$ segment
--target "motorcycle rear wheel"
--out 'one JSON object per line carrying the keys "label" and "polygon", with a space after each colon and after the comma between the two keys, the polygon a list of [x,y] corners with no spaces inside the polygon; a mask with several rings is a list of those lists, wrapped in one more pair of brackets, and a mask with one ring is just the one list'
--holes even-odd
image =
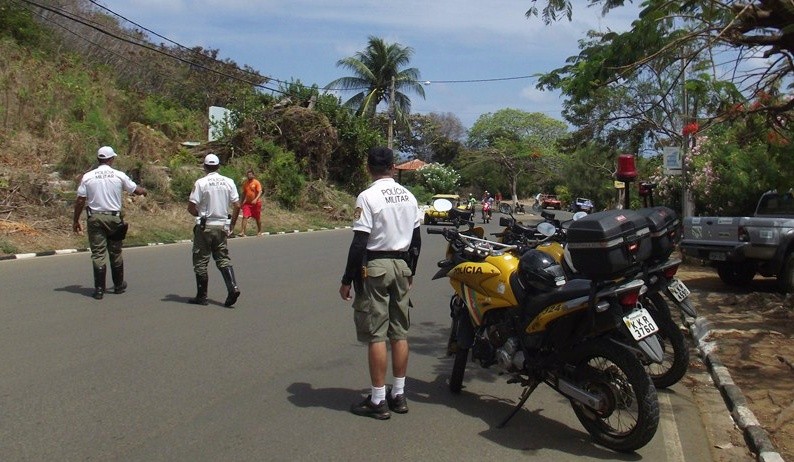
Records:
{"label": "motorcycle rear wheel", "polygon": [[[648,296],[648,300],[655,309],[654,318],[659,328],[658,336],[663,348],[664,356],[662,364],[650,363],[645,365],[646,370],[657,389],[669,387],[678,382],[687,372],[689,361],[689,351],[684,337],[677,325],[669,315],[663,313],[669,313],[669,307],[661,294],[658,293]],[[657,317],[656,312],[660,312]]]}
{"label": "motorcycle rear wheel", "polygon": [[620,452],[632,452],[644,446],[653,438],[659,424],[659,406],[655,387],[636,356],[626,349],[602,339],[581,346],[575,354],[572,362],[576,368],[575,374],[578,386],[603,398],[607,404],[604,409],[592,409],[576,401],[571,400],[572,407],[578,419],[596,442],[610,449]]}

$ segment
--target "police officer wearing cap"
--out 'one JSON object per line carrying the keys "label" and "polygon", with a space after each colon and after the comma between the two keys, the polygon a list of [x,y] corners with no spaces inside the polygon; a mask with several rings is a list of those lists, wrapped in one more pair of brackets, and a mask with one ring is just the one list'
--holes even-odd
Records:
{"label": "police officer wearing cap", "polygon": [[126,232],[126,224],[123,220],[122,201],[122,191],[138,195],[147,195],[146,189],[137,185],[124,173],[111,167],[117,155],[111,146],[102,146],[97,153],[98,167],[84,174],[77,189],[77,198],[74,209],[73,226],[74,232],[80,234],[82,230],[80,217],[84,208],[87,214],[87,230],[93,266],[94,280],[94,299],[102,299],[106,289],[106,275],[108,255],[110,260],[111,272],[115,294],[122,294],[128,286],[124,278],[124,267],[122,255],[122,245]]}
{"label": "police officer wearing cap", "polygon": [[211,255],[214,259],[217,267],[220,271],[226,285],[228,294],[223,306],[232,307],[240,295],[227,246],[227,237],[234,230],[236,218],[240,208],[239,195],[233,180],[218,173],[220,162],[216,154],[207,154],[203,164],[207,175],[197,180],[189,197],[188,212],[196,218],[193,243],[192,257],[197,287],[197,296],[188,301],[193,304],[207,305],[208,279],[208,264]]}
{"label": "police officer wearing cap", "polygon": [[[373,147],[368,153],[367,169],[374,182],[357,197],[353,229],[354,234],[339,292],[343,300],[351,300],[351,287],[355,287],[354,318],[358,341],[368,344],[368,360],[371,385],[371,394],[361,402],[352,404],[351,410],[354,414],[380,419],[388,419],[391,411],[404,414],[409,410],[404,394],[409,352],[407,336],[410,323],[408,294],[416,267],[421,246],[420,227],[421,215],[414,195],[394,180],[394,158],[392,150],[384,147]],[[385,384],[388,359],[386,340],[389,339],[391,350],[393,385],[387,390]]]}

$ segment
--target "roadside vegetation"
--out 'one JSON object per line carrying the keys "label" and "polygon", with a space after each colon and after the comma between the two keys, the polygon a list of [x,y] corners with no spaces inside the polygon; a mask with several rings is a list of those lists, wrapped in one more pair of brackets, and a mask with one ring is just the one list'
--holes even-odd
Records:
{"label": "roadside vegetation", "polygon": [[[184,209],[193,181],[201,175],[200,160],[208,151],[220,155],[223,173],[240,182],[247,168],[254,168],[265,188],[264,228],[272,232],[350,224],[355,196],[368,182],[363,159],[369,146],[391,142],[404,159],[420,159],[430,164],[422,170],[400,172],[400,178],[424,204],[436,193],[501,193],[506,202],[525,202],[539,192],[556,194],[566,206],[574,197],[591,197],[599,210],[619,203],[613,177],[618,154],[637,154],[639,180],[658,183],[657,200],[680,211],[684,186],[691,192],[698,213],[746,213],[762,190],[794,186],[792,143],[791,50],[783,38],[778,45],[704,31],[702,17],[729,27],[748,18],[723,6],[707,11],[708,2],[688,2],[684,12],[668,2],[650,2],[630,33],[592,33],[581,41],[581,54],[541,78],[539,87],[563,92],[565,122],[531,110],[508,108],[482,115],[469,130],[451,113],[411,114],[411,98],[424,98],[420,70],[411,66],[412,48],[370,36],[363,51],[338,61],[341,77],[332,82],[306,84],[298,80],[272,81],[251,67],[220,58],[220,51],[155,41],[137,26],[125,22],[91,0],[26,1],[0,0],[0,147],[0,253],[15,253],[85,246],[85,237],[71,235],[71,211],[78,176],[93,166],[97,147],[111,144],[121,155],[116,164],[152,192],[147,198],[129,199],[130,244],[189,238],[191,223]],[[734,50],[739,59],[772,50],[764,72],[725,73],[712,50]],[[663,176],[661,148],[684,146],[687,176]],[[552,23],[572,4],[556,0],[526,13]],[[206,112],[211,105],[229,108],[229,119],[211,123]],[[770,38],[792,36],[788,28],[775,29],[775,15],[767,30]],[[222,134],[216,141],[206,142],[209,128]],[[338,98],[325,89],[354,91]],[[602,1],[605,12],[622,2]],[[641,206],[635,192],[633,206]]]}

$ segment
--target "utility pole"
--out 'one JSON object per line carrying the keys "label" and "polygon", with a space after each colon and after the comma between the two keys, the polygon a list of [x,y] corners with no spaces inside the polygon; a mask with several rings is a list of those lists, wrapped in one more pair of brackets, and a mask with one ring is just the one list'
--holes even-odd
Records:
{"label": "utility pole", "polygon": [[685,128],[689,123],[690,117],[689,115],[688,100],[686,88],[686,56],[682,57],[682,98],[683,96],[682,137],[683,140],[681,154],[682,202],[682,217],[688,217],[694,215],[694,206],[687,183],[688,179],[687,162],[687,155],[690,135]]}
{"label": "utility pole", "polygon": [[389,118],[387,147],[392,150],[393,147],[393,136],[394,114],[394,108],[395,86],[395,76],[392,76],[391,80],[390,91],[388,114]]}

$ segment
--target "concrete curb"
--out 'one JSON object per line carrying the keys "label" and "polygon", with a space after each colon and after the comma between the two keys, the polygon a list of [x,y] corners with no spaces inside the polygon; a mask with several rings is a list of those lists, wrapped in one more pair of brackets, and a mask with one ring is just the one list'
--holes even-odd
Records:
{"label": "concrete curb", "polygon": [[746,440],[755,454],[757,462],[785,462],[772,443],[767,433],[760,424],[751,410],[741,390],[734,382],[728,370],[719,359],[715,352],[716,344],[708,339],[713,324],[703,317],[694,318],[684,317],[685,322],[693,338],[696,342],[701,357],[709,369],[711,377],[720,391],[732,417],[744,434]]}
{"label": "concrete curb", "polygon": [[[7,260],[27,259],[37,257],[48,256],[86,252],[90,250],[89,248],[79,248],[77,249],[68,249],[54,250],[31,253],[25,253],[4,255],[0,255],[0,261]],[[284,231],[274,233],[266,232],[261,236],[245,236],[248,237],[254,237],[271,236],[328,230],[347,229],[351,229],[350,225],[331,228],[324,228]],[[192,239],[184,239],[182,240],[176,240],[159,242],[142,244],[124,245],[123,248],[147,247],[164,245],[182,243],[191,243]],[[234,239],[238,239],[236,236]]]}

